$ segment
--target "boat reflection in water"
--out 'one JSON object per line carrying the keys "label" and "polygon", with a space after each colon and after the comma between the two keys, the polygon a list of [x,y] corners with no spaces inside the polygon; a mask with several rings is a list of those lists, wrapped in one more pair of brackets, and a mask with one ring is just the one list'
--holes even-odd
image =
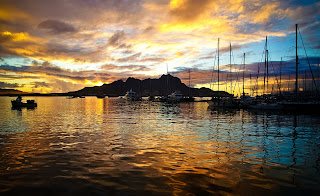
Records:
{"label": "boat reflection in water", "polygon": [[0,171],[1,195],[33,195],[106,195],[110,194],[131,195],[192,195],[280,195],[303,194],[310,195],[319,193],[320,127],[319,115],[299,115],[264,112],[254,112],[243,110],[208,110],[207,102],[195,102],[170,104],[158,102],[143,101],[126,103],[116,98],[97,99],[93,96],[82,99],[66,99],[62,97],[37,97],[38,109],[17,111],[10,109],[10,97],[0,97],[0,142],[1,148]]}

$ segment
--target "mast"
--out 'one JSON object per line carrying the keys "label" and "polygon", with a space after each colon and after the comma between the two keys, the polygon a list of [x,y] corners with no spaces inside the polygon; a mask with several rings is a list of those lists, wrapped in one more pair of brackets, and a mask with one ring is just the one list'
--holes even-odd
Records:
{"label": "mast", "polygon": [[268,81],[269,75],[268,62],[268,50],[266,50],[267,59],[266,57],[267,61],[266,62],[267,67],[266,65],[267,69],[266,78],[266,84],[267,82],[266,87],[266,92],[268,95],[268,85],[269,81],[268,83],[269,79]]}
{"label": "mast", "polygon": [[297,41],[298,43],[297,39],[298,41],[298,33],[297,35],[298,29],[298,24],[296,24],[296,74],[295,89],[295,95],[297,100],[298,98],[298,54],[297,47],[298,49],[297,43],[298,45]]}
{"label": "mast", "polygon": [[244,88],[244,84],[246,83],[244,83],[245,69],[245,52],[244,54],[244,59],[243,72],[243,100],[245,96]]}
{"label": "mast", "polygon": [[253,96],[252,89],[253,91],[251,84],[251,78],[252,80],[251,76],[251,72],[249,76],[250,78],[250,82],[249,87],[250,85],[250,90],[249,95],[252,96]]}
{"label": "mast", "polygon": [[307,74],[305,69],[305,73],[303,74],[305,74],[304,81],[304,92],[306,92],[307,88]]}
{"label": "mast", "polygon": [[279,93],[281,97],[281,81],[282,77],[281,79],[282,73],[282,58],[281,56],[280,67],[280,76],[279,89]]}
{"label": "mast", "polygon": [[267,51],[267,36],[266,36],[265,51],[265,63],[264,78],[264,87],[263,94],[267,93],[266,92],[265,89],[266,91],[266,80],[267,66],[267,53],[266,55]]}
{"label": "mast", "polygon": [[268,95],[268,79],[269,75],[268,62],[268,55],[267,40],[267,35],[266,38],[266,81],[267,79],[266,84],[267,82],[266,86],[267,84],[266,88],[267,88],[266,92]]}
{"label": "mast", "polygon": [[191,89],[190,82],[190,68],[189,70],[189,97],[191,97],[190,92],[190,87]]}
{"label": "mast", "polygon": [[232,94],[232,78],[231,74],[232,70],[231,63],[231,48],[232,50],[231,45],[231,41],[230,43],[230,74],[229,72],[230,80],[230,94]]}
{"label": "mast", "polygon": [[220,81],[219,74],[219,42],[220,38],[218,38],[218,92],[219,90],[219,79]]}

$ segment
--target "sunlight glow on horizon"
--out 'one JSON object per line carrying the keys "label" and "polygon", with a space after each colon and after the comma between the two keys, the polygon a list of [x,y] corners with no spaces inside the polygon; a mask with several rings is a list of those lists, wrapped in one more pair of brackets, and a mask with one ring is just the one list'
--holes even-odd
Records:
{"label": "sunlight glow on horizon", "polygon": [[[155,78],[167,73],[167,65],[170,73],[174,73],[178,76],[183,75],[187,70],[192,69],[196,78],[194,86],[201,87],[207,87],[211,79],[211,70],[216,68],[217,39],[220,38],[220,71],[228,71],[229,57],[228,46],[232,42],[232,64],[241,65],[241,57],[244,52],[248,55],[246,62],[250,66],[246,71],[254,74],[255,66],[263,60],[262,54],[264,49],[265,36],[269,36],[270,61],[279,62],[281,57],[286,61],[291,62],[294,58],[294,39],[295,33],[293,27],[295,23],[303,23],[300,27],[309,56],[312,61],[314,72],[318,74],[316,59],[320,57],[317,32],[319,31],[319,14],[308,14],[320,8],[320,3],[305,3],[299,0],[292,2],[281,2],[277,0],[266,2],[259,0],[252,4],[250,0],[204,1],[178,0],[140,2],[139,0],[125,3],[114,0],[114,7],[105,2],[96,1],[89,5],[86,1],[80,5],[46,1],[40,2],[37,6],[41,11],[32,6],[34,2],[25,2],[18,4],[8,0],[4,0],[0,9],[0,24],[3,28],[0,32],[0,76],[1,80],[0,88],[10,88],[15,86],[20,90],[41,92],[73,90],[78,90],[89,85],[101,86],[103,84],[130,77],[141,79],[151,77]],[[305,58],[299,40],[299,57],[301,61],[300,66],[303,71],[308,68],[303,58]],[[56,9],[55,13],[50,12],[51,7]],[[42,77],[40,83],[37,75]],[[310,25],[303,22],[310,21]],[[19,86],[15,85],[19,79]],[[291,68],[286,71],[291,73]]]}

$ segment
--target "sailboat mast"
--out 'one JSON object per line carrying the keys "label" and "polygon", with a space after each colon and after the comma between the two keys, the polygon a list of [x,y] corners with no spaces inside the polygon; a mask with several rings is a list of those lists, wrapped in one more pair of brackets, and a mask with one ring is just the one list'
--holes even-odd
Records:
{"label": "sailboat mast", "polygon": [[281,56],[280,67],[280,76],[279,89],[279,93],[281,97],[281,86],[282,72],[282,58]]}
{"label": "sailboat mast", "polygon": [[244,59],[243,72],[243,99],[245,97],[244,86],[245,83],[244,83],[245,69],[245,52],[244,54]]}
{"label": "sailboat mast", "polygon": [[220,82],[219,73],[219,42],[220,38],[218,38],[218,92],[219,90],[219,80]]}
{"label": "sailboat mast", "polygon": [[190,68],[189,70],[189,97],[191,97],[190,92],[190,87],[191,89],[190,82]]}
{"label": "sailboat mast", "polygon": [[296,24],[296,74],[295,89],[295,95],[297,100],[298,98],[298,52],[297,47],[298,49],[297,43],[298,45],[297,41],[298,43],[297,39],[298,41],[298,31],[297,33],[298,29],[298,24]]}
{"label": "sailboat mast", "polygon": [[266,91],[266,78],[267,66],[267,62],[266,58],[267,58],[266,52],[267,48],[267,36],[266,36],[265,51],[265,62],[264,77],[264,85],[263,94],[267,93],[266,92],[265,89]]}
{"label": "sailboat mast", "polygon": [[231,63],[231,49],[232,51],[231,45],[231,41],[230,43],[230,71],[229,75],[230,79],[230,94],[232,94],[232,78],[231,74],[232,70]]}
{"label": "sailboat mast", "polygon": [[268,62],[268,55],[267,40],[267,35],[266,38],[266,84],[267,82],[266,87],[267,88],[266,92],[268,95],[268,79],[269,75]]}

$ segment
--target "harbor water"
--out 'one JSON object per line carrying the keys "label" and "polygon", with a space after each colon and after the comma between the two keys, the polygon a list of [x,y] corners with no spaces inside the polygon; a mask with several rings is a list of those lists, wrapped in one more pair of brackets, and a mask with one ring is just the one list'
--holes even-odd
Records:
{"label": "harbor water", "polygon": [[171,104],[145,101],[131,102],[118,98],[109,98],[99,99],[95,97],[68,99],[64,97],[22,97],[26,99],[34,99],[39,105],[33,109],[24,108],[18,109],[11,108],[11,97],[0,97],[0,195],[303,195],[320,195],[320,116],[313,114],[302,114],[244,110],[216,110],[208,108],[208,103],[204,102],[181,103]]}

